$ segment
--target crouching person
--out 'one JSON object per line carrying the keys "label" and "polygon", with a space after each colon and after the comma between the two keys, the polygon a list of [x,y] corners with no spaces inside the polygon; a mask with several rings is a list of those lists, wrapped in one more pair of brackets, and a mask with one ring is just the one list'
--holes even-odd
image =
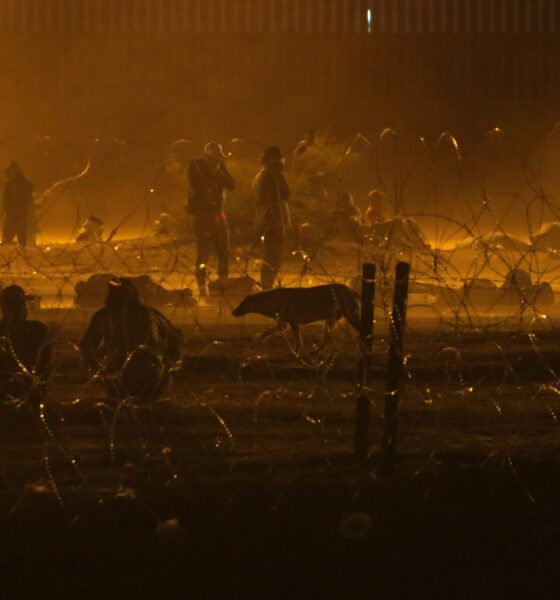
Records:
{"label": "crouching person", "polygon": [[4,288],[0,295],[0,305],[2,316],[0,323],[0,395],[3,401],[10,400],[30,401],[36,404],[42,403],[45,399],[47,383],[51,373],[52,363],[52,349],[47,326],[39,321],[27,320],[27,308],[25,291],[20,287],[14,285]]}
{"label": "crouching person", "polygon": [[138,401],[149,401],[158,399],[168,383],[170,369],[180,359],[183,342],[183,334],[171,324],[165,316],[155,309],[142,303],[137,290],[128,278],[114,278],[109,283],[104,307],[93,315],[87,330],[80,343],[80,349],[91,374],[102,380],[110,399],[120,401],[128,398]]}

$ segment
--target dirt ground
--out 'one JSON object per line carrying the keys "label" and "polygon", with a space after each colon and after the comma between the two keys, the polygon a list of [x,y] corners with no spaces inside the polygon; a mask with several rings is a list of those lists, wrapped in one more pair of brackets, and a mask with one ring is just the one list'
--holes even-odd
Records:
{"label": "dirt ground", "polygon": [[452,332],[412,331],[407,339],[409,374],[400,418],[399,449],[394,475],[378,478],[375,466],[382,431],[387,343],[381,328],[368,389],[372,403],[371,460],[362,465],[353,455],[357,374],[356,340],[352,331],[342,324],[324,354],[312,351],[322,334],[320,327],[305,328],[306,352],[300,360],[290,352],[290,339],[256,340],[265,322],[234,322],[205,313],[196,325],[191,315],[179,323],[188,337],[183,364],[164,398],[152,406],[125,408],[118,415],[104,403],[103,392],[82,372],[73,340],[77,339],[88,314],[65,317],[56,350],[56,367],[43,420],[31,407],[2,406],[2,581],[9,597],[117,597],[173,598],[256,597],[284,598],[459,597],[554,597],[560,528],[558,392],[553,374],[559,361],[555,334],[543,331],[536,340],[523,331],[473,333],[459,336]]}
{"label": "dirt ground", "polygon": [[[0,584],[6,598],[124,598],[432,598],[556,598],[560,534],[559,339],[554,323],[535,323],[532,317],[497,328],[498,314],[460,331],[428,310],[412,308],[406,341],[407,379],[399,419],[398,453],[393,475],[381,477],[376,469],[383,427],[388,339],[386,317],[378,314],[374,358],[367,389],[371,402],[370,459],[363,464],[353,456],[359,355],[354,331],[340,323],[325,350],[317,351],[323,328],[313,325],[304,328],[305,352],[296,357],[289,335],[264,341],[256,337],[270,323],[264,319],[233,319],[227,306],[165,311],[185,333],[184,359],[164,397],[153,405],[117,408],[106,403],[101,388],[85,374],[75,345],[92,312],[61,304],[33,312],[33,316],[55,325],[55,367],[45,408],[2,405],[0,459]],[[22,267],[20,276],[51,287],[52,265],[43,280]],[[83,272],[74,270],[68,284]]]}

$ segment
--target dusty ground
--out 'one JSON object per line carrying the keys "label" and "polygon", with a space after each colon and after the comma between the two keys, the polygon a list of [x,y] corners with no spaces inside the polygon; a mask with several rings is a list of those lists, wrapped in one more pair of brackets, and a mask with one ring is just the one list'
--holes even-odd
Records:
{"label": "dusty ground", "polygon": [[[266,320],[236,320],[213,308],[167,313],[186,332],[185,360],[164,398],[155,405],[121,409],[106,405],[101,390],[82,371],[75,344],[91,313],[63,307],[39,311],[36,316],[57,325],[56,366],[44,415],[29,407],[1,407],[0,508],[2,518],[1,583],[6,597],[289,598],[555,597],[560,531],[559,389],[556,373],[560,367],[559,340],[553,324],[526,320],[495,329],[496,316],[460,332],[427,311],[412,311],[406,345],[408,376],[400,418],[399,451],[394,475],[378,478],[375,467],[381,437],[387,354],[387,327],[381,314],[377,322],[376,353],[368,389],[372,401],[371,460],[361,465],[353,454],[358,359],[355,334],[342,324],[324,352],[313,351],[323,332],[316,326],[305,328],[306,352],[299,358],[292,353],[290,336],[262,342],[255,336],[266,327]],[[24,272],[33,281],[52,286],[52,264],[43,278]],[[52,263],[63,273],[62,261]]]}
{"label": "dusty ground", "polygon": [[[354,335],[341,326],[329,350],[337,352],[330,370],[309,364],[331,356],[305,356],[305,364],[291,355],[285,340],[254,341],[263,324],[220,325],[210,322],[200,328],[185,322],[187,359],[164,399],[154,406],[122,411],[113,427],[113,408],[104,406],[101,391],[80,372],[77,354],[67,341],[60,341],[44,429],[30,410],[3,406],[2,443],[3,582],[14,598],[17,590],[54,597],[101,597],[117,593],[149,598],[158,597],[430,597],[446,591],[457,597],[553,597],[559,528],[558,396],[550,370],[558,365],[554,335],[541,333],[538,356],[525,333],[500,333],[492,337],[415,334],[408,338],[410,374],[401,415],[399,455],[394,476],[380,479],[375,474],[375,454],[380,442],[385,381],[385,342],[379,339],[370,385],[372,402],[372,462],[363,466],[353,458],[356,358]],[[67,318],[61,340],[76,337],[81,321]],[[305,332],[308,347],[320,339],[321,330],[311,327]],[[454,359],[448,347],[461,348],[461,364]],[[497,339],[506,350],[488,352]]]}

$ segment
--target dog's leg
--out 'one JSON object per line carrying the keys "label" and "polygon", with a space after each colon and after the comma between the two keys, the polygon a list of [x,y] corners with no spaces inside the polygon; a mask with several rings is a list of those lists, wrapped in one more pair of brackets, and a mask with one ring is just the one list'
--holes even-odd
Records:
{"label": "dog's leg", "polygon": [[296,354],[299,354],[303,344],[299,325],[300,324],[292,322],[289,324],[291,328],[295,338],[295,350]]}
{"label": "dog's leg", "polygon": [[287,323],[280,321],[275,325],[275,326],[265,331],[258,336],[259,339],[265,339],[271,336],[281,332],[287,327]]}
{"label": "dog's leg", "polygon": [[316,350],[321,351],[327,344],[330,339],[333,329],[337,321],[332,319],[325,320],[325,327],[323,340],[321,344]]}

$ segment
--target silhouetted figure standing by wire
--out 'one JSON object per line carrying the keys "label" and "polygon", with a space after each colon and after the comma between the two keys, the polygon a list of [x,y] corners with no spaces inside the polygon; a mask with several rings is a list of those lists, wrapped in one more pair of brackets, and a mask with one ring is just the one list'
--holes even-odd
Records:
{"label": "silhouetted figure standing by wire", "polygon": [[3,199],[3,206],[4,218],[2,244],[12,244],[15,236],[20,246],[26,246],[27,242],[27,230],[28,230],[33,202],[33,185],[23,174],[18,164],[14,161],[11,161],[5,171],[8,179],[5,185]]}
{"label": "silhouetted figure standing by wire", "polygon": [[191,161],[188,171],[190,189],[187,210],[192,216],[196,243],[196,253],[195,270],[200,296],[207,296],[207,266],[211,248],[215,249],[217,261],[218,278],[227,278],[229,274],[229,231],[227,219],[224,207],[224,190],[234,190],[236,184],[235,179],[231,176],[226,167],[224,161],[226,157],[220,144],[211,142],[205,145],[203,157]]}
{"label": "silhouetted figure standing by wire", "polygon": [[13,284],[1,291],[0,298],[0,306],[2,313],[2,317],[0,321],[0,397],[4,400],[10,399],[25,400],[30,400],[36,403],[43,401],[45,395],[47,382],[51,372],[52,350],[47,326],[39,321],[27,320],[27,308],[25,291],[20,287]]}
{"label": "silhouetted figure standing by wire", "polygon": [[130,280],[125,278],[114,278],[109,284],[104,308],[94,314],[80,344],[80,349],[91,374],[100,378],[103,382],[111,399],[121,400],[129,398],[146,401],[158,399],[168,382],[170,368],[180,359],[183,342],[183,334],[170,323],[168,319],[157,310],[142,303],[137,290]]}
{"label": "silhouetted figure standing by wire", "polygon": [[285,164],[285,159],[279,147],[269,147],[264,150],[262,158],[262,167],[253,182],[253,186],[256,198],[256,230],[264,245],[264,254],[261,272],[261,285],[263,290],[272,289],[282,262],[283,249],[287,231],[291,228],[291,216],[288,202],[290,193],[284,174]]}

